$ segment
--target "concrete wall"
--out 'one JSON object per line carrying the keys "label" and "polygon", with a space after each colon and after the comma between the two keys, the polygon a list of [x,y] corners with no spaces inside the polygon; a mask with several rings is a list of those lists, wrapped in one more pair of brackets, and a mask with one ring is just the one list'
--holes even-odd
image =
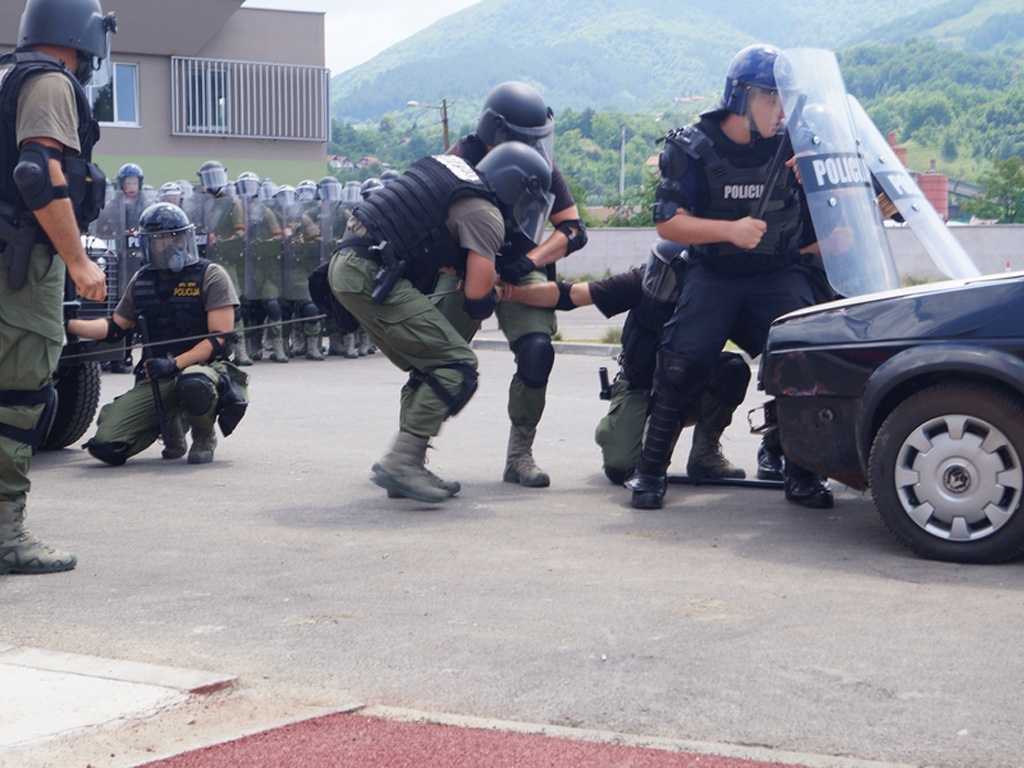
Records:
{"label": "concrete wall", "polygon": [[[559,262],[559,275],[571,277],[586,275],[597,278],[609,274],[614,274],[645,263],[652,243],[657,236],[654,228],[593,228],[588,230],[589,242],[583,250]],[[1011,270],[1024,270],[1024,225],[950,226],[950,231],[983,273],[987,274],[1005,271],[1009,262]],[[915,282],[945,279],[943,275],[932,263],[908,227],[891,227],[886,229],[898,271],[905,281],[909,279]]]}

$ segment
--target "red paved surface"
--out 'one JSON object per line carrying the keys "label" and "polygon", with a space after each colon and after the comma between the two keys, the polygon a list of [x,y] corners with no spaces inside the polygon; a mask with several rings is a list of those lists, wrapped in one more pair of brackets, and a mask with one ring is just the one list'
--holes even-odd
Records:
{"label": "red paved surface", "polygon": [[303,721],[232,741],[145,764],[146,768],[258,768],[262,766],[316,768],[323,766],[409,768],[508,768],[514,766],[585,766],[589,768],[762,768],[797,768],[784,764],[582,741],[540,735],[391,720],[348,713],[341,713]]}

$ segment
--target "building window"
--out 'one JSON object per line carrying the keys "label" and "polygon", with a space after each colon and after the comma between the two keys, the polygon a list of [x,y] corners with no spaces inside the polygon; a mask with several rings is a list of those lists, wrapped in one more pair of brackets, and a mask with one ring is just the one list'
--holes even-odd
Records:
{"label": "building window", "polygon": [[114,63],[110,82],[100,88],[89,86],[85,89],[93,106],[94,118],[103,125],[139,127],[138,104],[138,64]]}
{"label": "building window", "polygon": [[329,70],[321,67],[179,57],[171,57],[172,134],[282,140],[327,141],[329,133]]}

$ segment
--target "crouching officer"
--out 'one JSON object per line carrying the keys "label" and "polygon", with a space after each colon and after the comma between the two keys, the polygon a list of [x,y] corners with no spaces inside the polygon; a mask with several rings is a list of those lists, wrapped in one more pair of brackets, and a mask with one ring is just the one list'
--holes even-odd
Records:
{"label": "crouching officer", "polygon": [[362,326],[379,349],[399,368],[411,374],[401,394],[400,430],[389,453],[373,466],[374,482],[395,495],[436,503],[460,491],[460,484],[436,477],[424,467],[429,439],[438,434],[444,421],[464,407],[477,388],[477,358],[466,341],[420,288],[432,285],[441,269],[462,276],[464,283],[464,309],[471,318],[489,317],[497,304],[495,258],[505,238],[506,221],[535,237],[548,215],[551,172],[548,162],[536,149],[519,142],[507,142],[493,150],[474,167],[464,159],[451,155],[425,157],[415,163],[401,176],[354,208],[346,237],[329,265],[329,283],[334,297]]}
{"label": "crouching officer", "polygon": [[80,337],[111,342],[123,338],[138,320],[144,320],[150,343],[136,369],[136,386],[101,409],[96,435],[84,445],[95,458],[116,467],[148,447],[164,432],[163,458],[174,459],[185,455],[185,421],[192,429],[192,443],[187,462],[197,464],[212,462],[217,440],[214,427],[218,423],[224,436],[229,435],[244,415],[247,404],[247,375],[227,360],[235,336],[232,331],[239,300],[225,268],[198,257],[194,227],[181,209],[171,203],[157,203],[143,211],[139,226],[143,267],[132,279],[111,317],[88,320],[75,319],[68,322],[68,332]]}

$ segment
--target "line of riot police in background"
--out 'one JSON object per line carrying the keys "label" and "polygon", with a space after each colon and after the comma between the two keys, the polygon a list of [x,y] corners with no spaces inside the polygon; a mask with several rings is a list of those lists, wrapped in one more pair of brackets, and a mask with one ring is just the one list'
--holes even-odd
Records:
{"label": "line of riot police in background", "polygon": [[[124,164],[108,188],[107,199],[100,217],[90,227],[93,248],[100,247],[115,264],[107,266],[109,301],[115,306],[121,291],[141,266],[138,220],[143,210],[154,202],[170,202],[182,208],[196,227],[196,238],[201,256],[222,265],[229,273],[242,303],[236,319],[237,342],[234,353],[235,364],[246,365],[266,357],[273,362],[285,362],[294,357],[323,361],[325,354],[356,358],[376,351],[365,332],[341,333],[329,319],[319,318],[319,311],[310,298],[307,279],[311,271],[329,258],[345,233],[348,214],[363,198],[390,182],[390,177],[342,183],[333,176],[280,186],[251,172],[242,172],[234,181],[228,180],[227,169],[218,161],[208,161],[197,170],[198,185],[183,179],[165,183],[158,189],[146,184],[141,166],[133,163]],[[127,339],[125,360],[108,365],[112,372],[132,371],[131,339]]]}

